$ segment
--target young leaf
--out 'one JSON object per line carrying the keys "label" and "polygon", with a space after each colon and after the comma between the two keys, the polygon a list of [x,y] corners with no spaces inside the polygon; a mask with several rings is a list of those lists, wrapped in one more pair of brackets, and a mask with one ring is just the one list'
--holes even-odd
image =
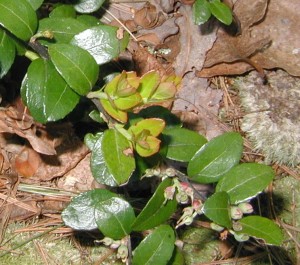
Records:
{"label": "young leaf", "polygon": [[228,228],[231,227],[231,221],[230,212],[229,205],[230,207],[229,201],[229,197],[227,193],[225,192],[216,192],[205,201],[203,208],[203,213],[211,220],[215,223],[217,224]]}
{"label": "young leaf", "polygon": [[76,12],[73,6],[72,5],[62,4],[56,7],[50,12],[49,17],[52,18],[58,17],[59,18],[65,18],[69,17],[72,18],[76,18]]}
{"label": "young leaf", "polygon": [[234,167],[224,175],[218,183],[216,189],[218,191],[226,191],[229,195],[231,204],[236,204],[243,201],[248,200],[260,193],[271,182],[274,177],[274,172],[271,167],[265,165],[254,163],[245,163]]}
{"label": "young leaf", "polygon": [[120,185],[125,184],[129,179],[133,172],[135,168],[135,162],[134,158],[131,154],[127,154],[126,150],[131,150],[131,146],[129,141],[119,132],[115,129],[110,129],[105,131],[103,137],[101,150],[102,148],[103,157],[108,168],[110,173],[112,174],[117,184]]}
{"label": "young leaf", "polygon": [[41,39],[40,42],[45,45],[49,46],[54,43],[69,43],[74,36],[79,33],[87,29],[89,27],[74,18],[65,18],[56,17],[52,18],[45,18],[39,21],[39,25],[38,32],[50,31],[54,34],[54,38],[50,40],[46,39]]}
{"label": "young leaf", "polygon": [[7,73],[11,66],[14,61],[15,57],[16,50],[14,42],[8,35],[4,29],[3,31],[0,27],[0,79]]}
{"label": "young leaf", "polygon": [[206,144],[197,152],[188,165],[188,176],[194,181],[201,183],[210,183],[217,182],[221,177],[223,175],[239,162],[242,154],[243,146],[243,141],[241,136],[237,133],[233,132],[229,132],[215,138],[210,141]]}
{"label": "young leaf", "polygon": [[127,112],[118,109],[110,103],[112,102],[107,99],[100,99],[101,104],[105,111],[113,118],[118,121],[122,123],[126,123],[128,118],[128,116]]}
{"label": "young leaf", "polygon": [[134,94],[124,97],[120,97],[114,100],[114,103],[117,108],[121,110],[127,110],[131,109],[139,104],[141,101],[142,100],[140,94],[138,93],[134,93]]}
{"label": "young leaf", "polygon": [[142,76],[140,80],[140,84],[138,88],[138,90],[143,99],[144,103],[147,103],[148,99],[152,96],[160,81],[160,77],[157,71],[150,71]]}
{"label": "young leaf", "polygon": [[203,136],[193,131],[182,128],[178,128],[168,128],[163,131],[163,136],[167,145],[167,158],[178,161],[185,162],[189,162],[195,154],[207,141]]}
{"label": "young leaf", "polygon": [[118,184],[115,179],[113,175],[110,173],[103,156],[102,150],[101,145],[102,147],[102,141],[103,133],[97,133],[96,135],[88,134],[86,135],[84,139],[85,143],[92,152],[90,163],[91,169],[93,176],[98,183],[104,184],[110,186],[117,186]]}
{"label": "young leaf", "polygon": [[270,219],[259,216],[248,216],[238,221],[238,223],[242,225],[242,230],[235,233],[240,234],[246,234],[250,236],[264,240],[266,244],[276,245],[278,246],[282,243],[283,239],[283,234],[280,228],[271,220]]}
{"label": "young leaf", "polygon": [[31,5],[34,10],[36,10],[42,5],[44,0],[27,0],[27,2]]}
{"label": "young leaf", "polygon": [[77,230],[91,230],[97,228],[106,236],[115,239],[115,240],[120,239],[127,235],[131,232],[131,225],[134,221],[135,217],[133,209],[128,202],[108,190],[102,189],[96,189],[91,191],[85,192],[73,198],[70,204],[66,207],[62,213],[62,218],[65,224]]}
{"label": "young leaf", "polygon": [[211,15],[211,12],[209,8],[209,2],[208,4],[207,0],[196,0],[193,5],[192,10],[193,17],[193,21],[196,25],[200,25],[205,23],[206,22],[207,22]]}
{"label": "young leaf", "polygon": [[79,95],[72,90],[56,70],[53,64],[49,61],[41,59],[36,59],[31,63],[29,67],[21,88],[21,93],[23,101],[27,104],[31,114],[38,122],[45,123],[51,121],[55,121],[63,118],[72,111],[79,101]]}
{"label": "young leaf", "polygon": [[138,115],[146,119],[151,118],[159,118],[165,121],[166,125],[166,127],[181,127],[182,125],[180,119],[169,110],[168,109],[161,106],[150,106],[146,108],[145,108],[140,111]]}
{"label": "young leaf", "polygon": [[86,95],[92,88],[96,82],[98,77],[99,72],[99,68],[93,57],[86,51],[76,46],[71,45],[67,44],[54,44],[49,47],[48,51],[52,61],[55,66],[57,70],[62,76],[71,88],[76,92],[81,95]]}
{"label": "young leaf", "polygon": [[82,13],[91,13],[98,10],[101,7],[105,0],[78,0],[74,6],[77,12]]}
{"label": "young leaf", "polygon": [[166,225],[162,225],[157,228],[140,243],[134,251],[134,254],[132,262],[133,265],[143,265],[145,264],[150,265],[165,265],[171,259],[174,247],[175,239],[174,231],[170,226]]}
{"label": "young leaf", "polygon": [[165,124],[164,120],[156,118],[150,118],[148,119],[144,119],[138,122],[134,125],[129,128],[129,132],[130,130],[134,135],[138,135],[139,134],[144,130],[148,130],[152,136],[158,136],[163,130],[165,126]]}
{"label": "young leaf", "polygon": [[213,0],[209,2],[209,8],[211,12],[218,20],[227,25],[230,25],[232,22],[232,13],[230,9],[227,5],[223,3],[219,0]]}
{"label": "young leaf", "polygon": [[30,39],[34,34],[36,30],[37,26],[37,17],[35,12],[31,5],[25,0],[12,1],[10,0],[0,0],[0,25],[7,29],[13,34],[22,40],[26,41]]}
{"label": "young leaf", "polygon": [[101,26],[94,27],[86,30],[74,36],[71,43],[80,47],[88,51],[95,59],[98,64],[102,64],[106,63],[115,58],[126,48],[129,40],[129,35],[124,31],[124,36],[120,37],[117,34],[118,28],[113,26],[105,25],[99,25]]}
{"label": "young leaf", "polygon": [[150,229],[155,227],[165,222],[175,211],[177,207],[177,203],[176,200],[169,200],[164,204],[165,200],[164,193],[165,189],[173,183],[171,179],[167,178],[162,182],[160,184],[151,198],[143,209],[137,217],[132,227],[134,231],[141,231]]}

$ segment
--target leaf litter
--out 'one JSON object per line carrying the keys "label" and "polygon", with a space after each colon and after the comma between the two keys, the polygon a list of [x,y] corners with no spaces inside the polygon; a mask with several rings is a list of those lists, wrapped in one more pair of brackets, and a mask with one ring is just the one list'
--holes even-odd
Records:
{"label": "leaf litter", "polygon": [[[228,94],[236,95],[229,85],[215,86],[210,77],[221,76],[238,75],[246,73],[253,69],[262,74],[264,69],[281,68],[291,75],[300,77],[300,39],[297,12],[300,8],[300,1],[258,0],[250,2],[245,0],[233,1],[233,10],[240,23],[240,35],[234,36],[227,33],[226,28],[215,22],[199,26],[193,24],[191,6],[175,1],[152,0],[146,3],[115,3],[110,5],[108,10],[128,27],[133,33],[138,42],[132,39],[127,52],[134,63],[135,68],[140,75],[154,69],[162,75],[175,73],[183,77],[182,85],[171,110],[178,115],[188,127],[194,129],[210,139],[231,129],[231,125],[220,120],[218,116]],[[89,151],[77,136],[69,123],[62,124],[58,127],[48,127],[35,123],[25,111],[19,111],[10,105],[0,110],[1,173],[6,177],[0,179],[1,188],[6,194],[6,189],[14,186],[17,176],[24,176],[20,179],[23,184],[40,185],[45,188],[45,192],[52,187],[58,190],[77,192],[91,189],[97,186],[93,180],[89,165]],[[16,205],[18,210],[6,207],[7,211],[1,213],[2,229],[6,227],[6,221],[12,219],[24,220],[33,215],[40,215],[41,207],[37,203],[39,196],[32,195],[27,197],[22,192],[18,193],[7,193],[8,201],[2,195],[0,201]],[[103,21],[120,26],[109,14],[105,14]],[[50,206],[50,211],[60,213],[56,203]],[[67,201],[70,195],[63,193],[57,197]],[[44,199],[44,206],[51,201],[53,197],[47,195]],[[30,197],[32,202],[22,202]],[[294,177],[299,176],[292,171]],[[288,172],[288,168],[282,172]]]}

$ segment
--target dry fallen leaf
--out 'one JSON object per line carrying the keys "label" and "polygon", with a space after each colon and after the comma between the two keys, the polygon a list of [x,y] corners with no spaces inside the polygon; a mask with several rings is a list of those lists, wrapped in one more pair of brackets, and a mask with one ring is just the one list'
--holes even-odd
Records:
{"label": "dry fallen leaf", "polygon": [[[223,29],[219,29],[218,33],[218,37],[212,49],[208,52],[204,67],[197,75],[201,77],[209,77],[219,75],[232,75],[241,74],[257,67],[266,69],[270,69],[278,67],[287,70],[291,75],[300,76],[300,41],[298,11],[300,8],[300,1],[296,0],[287,1],[273,0],[258,0],[250,2],[246,0],[238,0],[234,7],[234,11],[239,19],[241,20],[242,34],[236,37],[232,37],[225,33]],[[251,61],[247,61],[250,57]]]}

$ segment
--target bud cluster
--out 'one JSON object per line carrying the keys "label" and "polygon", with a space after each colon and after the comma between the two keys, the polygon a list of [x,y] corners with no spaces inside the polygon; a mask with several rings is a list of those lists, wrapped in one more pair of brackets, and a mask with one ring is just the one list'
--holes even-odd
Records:
{"label": "bud cluster", "polygon": [[109,247],[113,249],[117,249],[117,258],[120,259],[125,263],[127,260],[129,255],[129,251],[127,246],[128,240],[127,238],[124,238],[120,240],[114,240],[108,237],[104,237],[103,239],[98,242],[105,244],[104,245]]}

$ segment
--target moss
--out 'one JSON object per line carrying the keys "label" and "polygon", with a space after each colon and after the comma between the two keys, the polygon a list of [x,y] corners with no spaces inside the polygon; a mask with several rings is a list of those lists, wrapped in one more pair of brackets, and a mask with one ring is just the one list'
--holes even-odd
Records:
{"label": "moss", "polygon": [[235,86],[238,88],[242,106],[246,113],[241,122],[241,128],[247,135],[249,139],[253,144],[256,150],[261,151],[265,156],[267,163],[276,162],[280,164],[285,164],[291,166],[295,166],[300,163],[300,79],[289,75],[285,72],[281,70],[266,72],[268,82],[266,85],[256,72],[252,72],[247,76],[239,78],[235,81]]}

